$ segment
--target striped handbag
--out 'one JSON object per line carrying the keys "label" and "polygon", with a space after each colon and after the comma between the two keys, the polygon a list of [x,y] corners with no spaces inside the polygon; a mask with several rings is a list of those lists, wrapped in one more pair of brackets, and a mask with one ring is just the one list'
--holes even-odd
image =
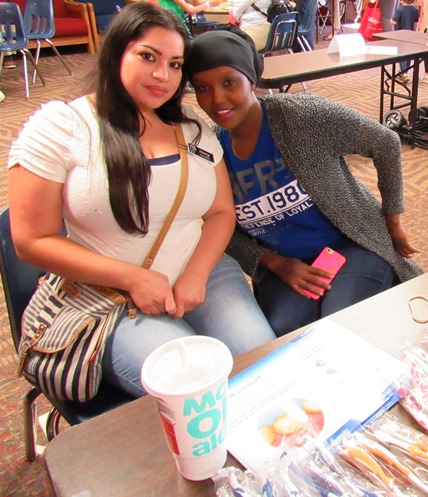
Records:
{"label": "striped handbag", "polygon": [[[84,402],[96,396],[101,380],[102,370],[102,358],[107,340],[121,317],[124,307],[128,304],[128,314],[131,319],[136,315],[135,306],[129,296],[111,288],[84,284],[70,281],[53,274],[48,274],[42,281],[23,314],[21,329],[22,336],[18,351],[19,357],[18,373],[22,374],[48,396],[71,401]],[[177,194],[172,206],[142,266],[145,270],[150,268],[180,206],[187,188],[188,174],[187,148],[181,126],[174,125],[181,158],[181,178]]]}
{"label": "striped handbag", "polygon": [[106,342],[114,328],[127,302],[127,298],[118,292],[106,287],[96,287],[69,281],[49,273],[33,296],[24,313],[21,326],[23,334],[18,351],[20,360],[18,372],[23,374],[31,383],[37,385],[40,390],[49,396],[65,400],[84,402],[95,396],[100,385],[102,372],[101,364]]}

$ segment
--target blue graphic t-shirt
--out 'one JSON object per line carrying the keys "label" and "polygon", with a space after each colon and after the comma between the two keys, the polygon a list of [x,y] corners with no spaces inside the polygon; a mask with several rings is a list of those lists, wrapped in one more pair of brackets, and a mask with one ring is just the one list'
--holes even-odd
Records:
{"label": "blue graphic t-shirt", "polygon": [[260,241],[266,246],[281,255],[303,259],[315,257],[326,246],[334,247],[346,238],[321,212],[313,203],[310,197],[284,163],[271,135],[263,102],[262,101],[263,116],[261,130],[256,147],[248,159],[242,160],[235,155],[232,147],[230,133],[226,130],[221,130],[220,140],[224,150],[224,157],[231,177],[238,225],[244,232]]}

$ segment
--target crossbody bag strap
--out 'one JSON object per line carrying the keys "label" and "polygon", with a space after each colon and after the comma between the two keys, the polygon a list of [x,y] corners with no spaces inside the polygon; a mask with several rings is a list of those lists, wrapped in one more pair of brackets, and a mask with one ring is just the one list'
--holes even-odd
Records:
{"label": "crossbody bag strap", "polygon": [[267,13],[263,12],[255,3],[252,3],[251,6],[252,8],[260,13],[267,18],[268,17]]}
{"label": "crossbody bag strap", "polygon": [[[142,265],[143,268],[148,269],[150,268],[160,248],[182,202],[187,188],[188,176],[188,161],[187,148],[183,132],[180,124],[174,123],[173,127],[176,136],[179,149],[181,165],[181,175],[179,188],[176,197],[172,206],[157,237],[145,259]],[[86,96],[91,109],[95,109],[94,103],[91,97]]]}
{"label": "crossbody bag strap", "polygon": [[177,139],[179,149],[181,166],[181,175],[180,182],[176,197],[172,206],[157,237],[143,263],[142,267],[146,269],[150,268],[176,215],[184,197],[187,188],[188,176],[188,155],[187,148],[182,129],[181,124],[174,124],[173,126]]}

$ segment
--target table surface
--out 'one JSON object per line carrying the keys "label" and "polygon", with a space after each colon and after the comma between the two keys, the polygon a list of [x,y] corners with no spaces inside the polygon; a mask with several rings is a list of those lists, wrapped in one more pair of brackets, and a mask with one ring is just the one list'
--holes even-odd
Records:
{"label": "table surface", "polygon": [[269,88],[276,89],[288,85],[357,71],[391,64],[405,60],[425,57],[428,53],[428,46],[399,40],[385,39],[371,43],[367,45],[397,47],[398,51],[396,55],[365,54],[340,57],[339,53],[328,54],[326,49],[267,57],[264,60],[264,70],[259,84],[259,88]]}
{"label": "table surface", "polygon": [[398,31],[383,32],[374,34],[374,37],[381,39],[386,39],[390,40],[403,41],[410,43],[418,44],[426,46],[428,45],[428,33],[419,32],[410,30],[396,30]]}
{"label": "table surface", "polygon": [[[188,497],[216,497],[211,479],[200,482],[189,482],[179,476],[164,438],[154,402],[151,397],[144,397],[80,425],[65,429],[48,444],[45,455],[46,465],[57,497],[74,497],[78,495],[94,497],[161,497],[182,495]],[[428,296],[428,273],[328,317],[394,356],[398,356],[403,342],[418,343],[428,326],[413,321],[408,306],[409,299],[419,295]],[[280,338],[235,358],[232,374],[239,372],[300,333],[303,329]],[[240,466],[230,455],[226,464]],[[426,302],[420,312],[426,312]]]}

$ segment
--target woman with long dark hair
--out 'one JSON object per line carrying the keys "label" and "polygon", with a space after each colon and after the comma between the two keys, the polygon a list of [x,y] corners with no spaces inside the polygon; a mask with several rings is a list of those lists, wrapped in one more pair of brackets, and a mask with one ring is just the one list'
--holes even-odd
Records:
{"label": "woman with long dark hair", "polygon": [[[8,166],[12,235],[19,256],[45,270],[76,282],[110,287],[128,292],[138,310],[136,319],[128,319],[125,313],[109,339],[103,359],[103,377],[136,396],[145,394],[140,384],[140,371],[145,358],[153,349],[171,339],[196,333],[221,339],[235,355],[276,337],[257,305],[250,288],[238,264],[223,253],[235,226],[233,200],[221,148],[210,128],[189,109],[181,108],[181,98],[186,81],[182,76],[182,66],[188,46],[187,34],[181,21],[167,10],[155,5],[135,3],[124,8],[110,26],[103,43],[98,64],[98,81],[95,92],[68,103],[54,101],[43,106],[29,121],[11,149]],[[174,125],[179,126],[184,134],[189,170],[187,188],[183,201],[150,270],[141,267],[172,205],[180,183],[181,160]],[[64,218],[68,237],[61,235],[61,225]]]}

